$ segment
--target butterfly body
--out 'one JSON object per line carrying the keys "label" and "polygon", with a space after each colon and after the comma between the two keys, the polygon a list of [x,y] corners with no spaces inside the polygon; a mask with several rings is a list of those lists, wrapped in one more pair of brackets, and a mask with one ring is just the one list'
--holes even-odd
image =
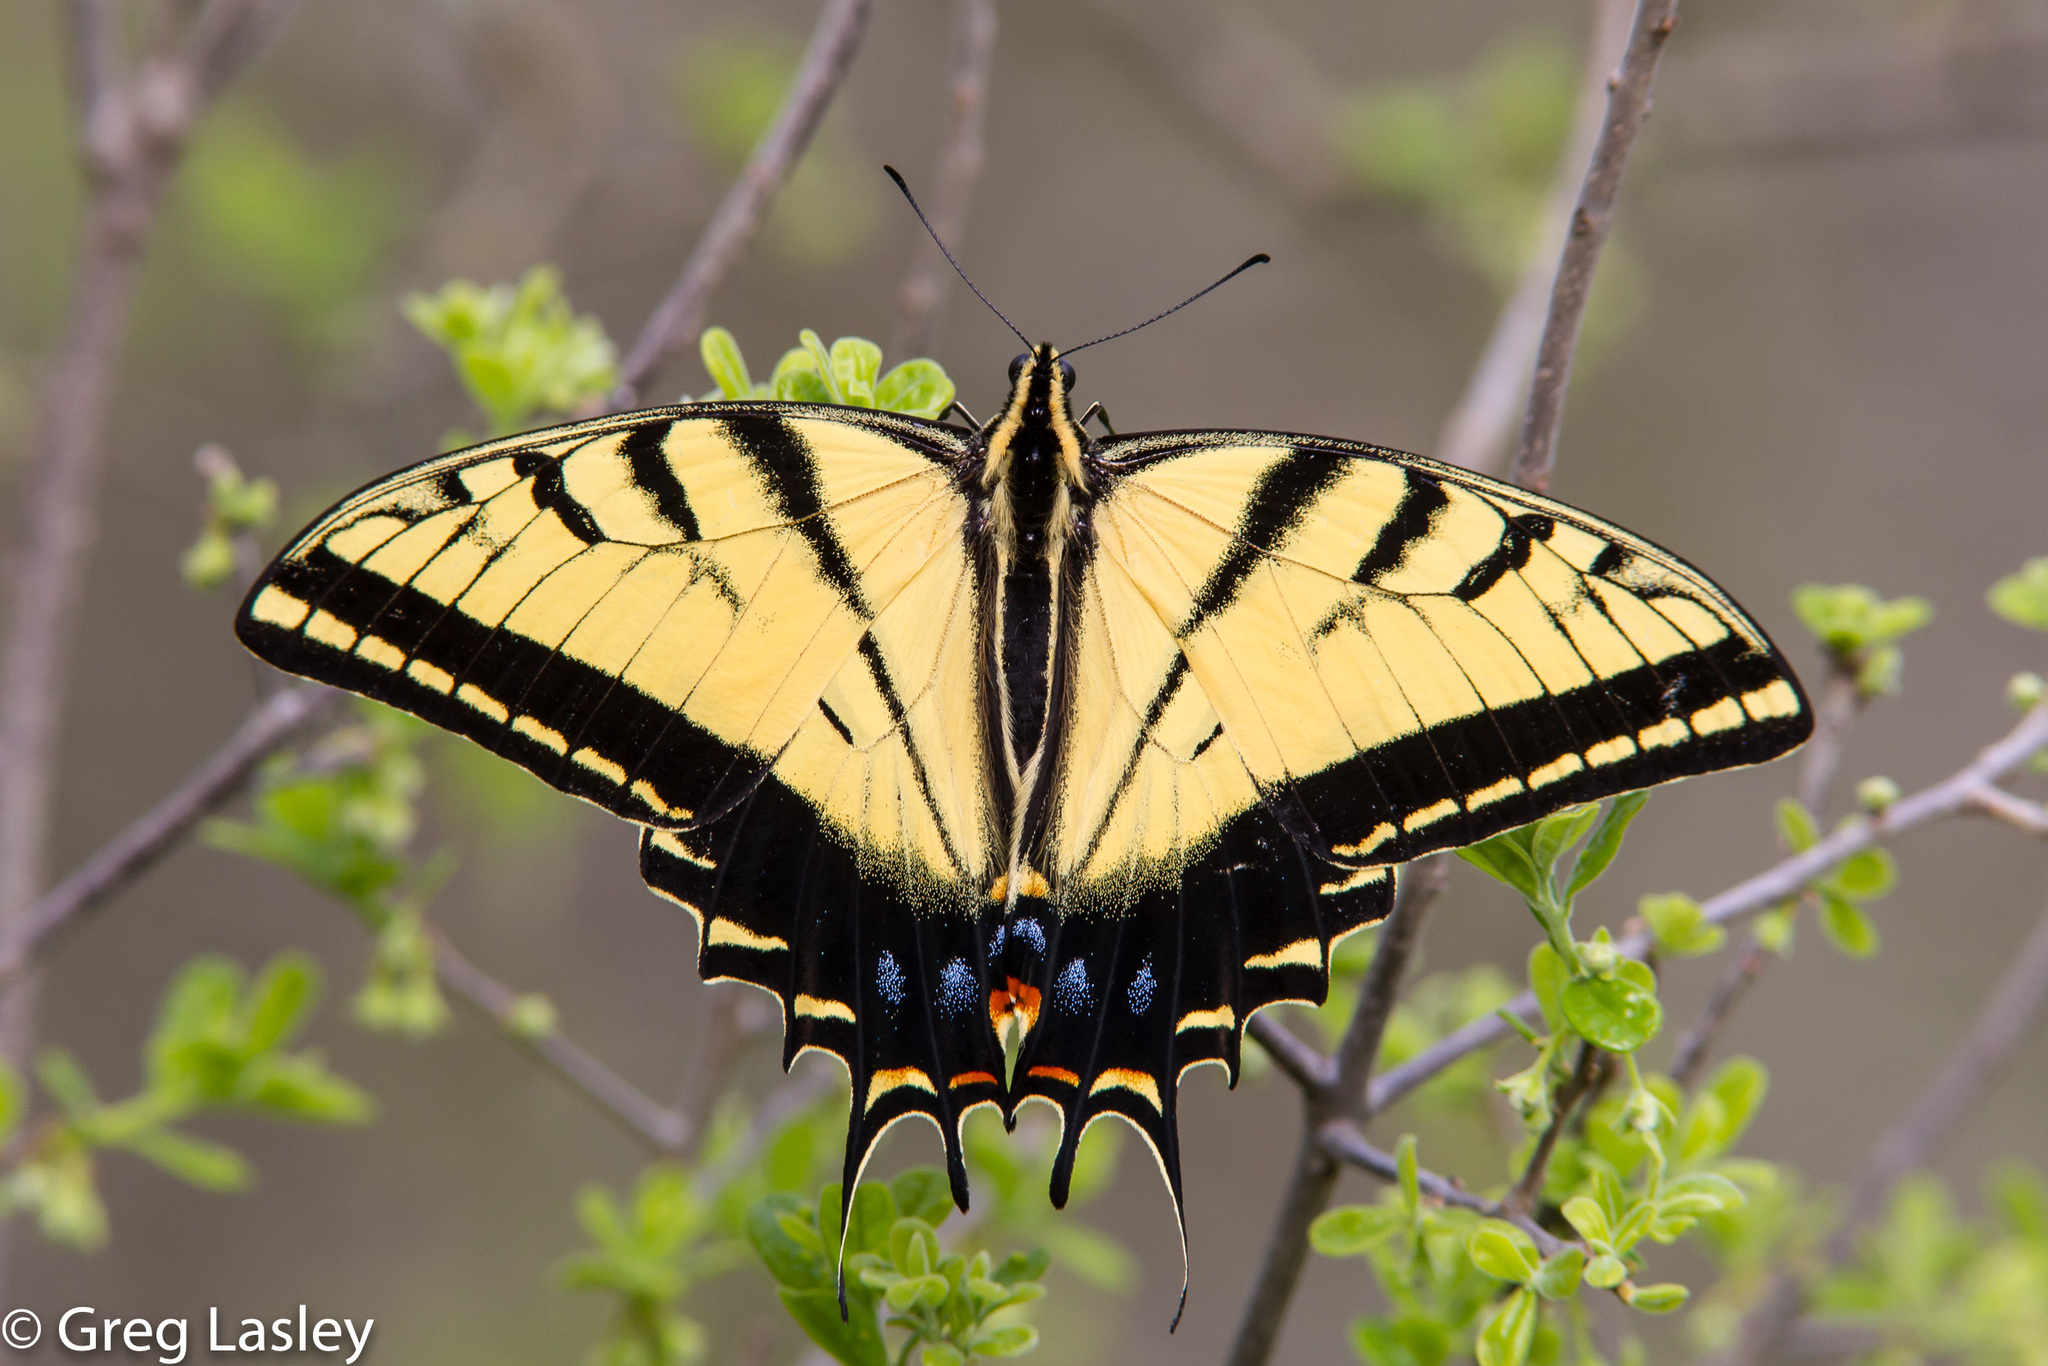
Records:
{"label": "butterfly body", "polygon": [[1245,1023],[1268,1004],[1323,1000],[1334,942],[1388,913],[1396,863],[1482,838],[1570,804],[1785,753],[1812,729],[1805,698],[1768,639],[1721,590],[1668,552],[1572,508],[1420,457],[1344,440],[1255,432],[1164,432],[1091,440],[1070,414],[1071,367],[1043,345],[1015,365],[1007,404],[980,432],[871,410],[768,401],[688,405],[581,422],[435,458],[359,490],[305,530],[252,588],[236,629],[263,659],[426,716],[643,827],[642,877],[697,919],[701,975],[762,986],[783,1004],[786,1064],[813,1047],[843,1060],[852,1080],[846,1190],[890,1125],[919,1114],[941,1128],[957,1202],[968,1203],[959,1128],[971,1109],[1050,1103],[1064,1126],[1051,1192],[1063,1204],[1081,1133],[1111,1114],[1143,1132],[1181,1209],[1176,1090],[1188,1067],[1215,1061],[1235,1080]]}

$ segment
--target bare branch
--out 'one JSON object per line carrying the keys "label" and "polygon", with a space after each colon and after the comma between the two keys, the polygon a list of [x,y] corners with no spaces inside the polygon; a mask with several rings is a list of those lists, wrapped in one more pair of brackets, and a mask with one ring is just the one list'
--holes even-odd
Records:
{"label": "bare branch", "polygon": [[1634,0],[1595,0],[1585,75],[1574,126],[1559,157],[1554,185],[1542,216],[1542,237],[1532,247],[1515,289],[1499,313],[1490,336],[1460,398],[1441,429],[1434,453],[1439,460],[1479,472],[1493,472],[1521,415],[1556,276],[1556,262],[1564,247],[1586,167],[1592,158],[1608,107],[1606,80],[1624,50]]}
{"label": "bare branch", "polygon": [[1925,1164],[1962,1118],[1976,1105],[2031,1031],[2048,998],[2048,911],[2044,911],[1993,995],[1962,1040],[1915,1101],[1906,1118],[1883,1138],[1855,1184],[1846,1213],[1827,1244],[1819,1267],[1782,1270],[1745,1321],[1734,1362],[1759,1363],[1770,1360],[1797,1319],[1812,1277],[1849,1261],[1862,1230],[1882,1213],[1894,1186],[1907,1173]]}
{"label": "bare branch", "polygon": [[1972,807],[1982,813],[2001,820],[2026,833],[2048,838],[2048,808],[2041,804],[2027,801],[1995,787],[1987,787],[1973,795]]}
{"label": "bare branch", "polygon": [[262,56],[298,7],[298,0],[210,0],[193,21],[184,43],[183,66],[189,71],[193,95],[200,108],[213,102],[242,71]]}
{"label": "bare branch", "polygon": [[660,1155],[680,1152],[694,1127],[687,1115],[661,1106],[557,1030],[531,1034],[516,1025],[522,995],[469,962],[438,930],[430,930],[437,978],[452,991],[500,1027],[502,1035]]}
{"label": "bare branch", "polygon": [[1751,930],[1715,986],[1700,1014],[1675,1047],[1669,1071],[1672,1080],[1683,1093],[1690,1093],[1698,1080],[1717,1037],[1736,1007],[1745,997],[1768,962],[1769,952]]}
{"label": "bare branch", "polygon": [[8,927],[0,944],[0,984],[10,980],[49,949],[53,942],[76,921],[127,886],[176,846],[200,820],[237,794],[263,760],[324,715],[344,694],[311,684],[279,692],[257,707],[230,739],[164,799],[124,829]]}
{"label": "bare branch", "polygon": [[[1702,903],[1707,922],[1728,925],[1792,897],[1851,855],[1936,819],[1978,809],[1985,793],[1994,791],[1997,780],[2048,747],[2048,703],[2031,709],[2014,729],[1949,778],[1899,800],[1877,816],[1857,818],[1825,837],[1814,848],[1796,855]],[[1499,1017],[1487,1016],[1464,1025],[1410,1059],[1373,1079],[1368,1110],[1376,1114],[1459,1059],[1506,1037],[1512,1031]],[[1526,991],[1505,1005],[1505,1010],[1528,1021],[1536,1017],[1535,997]],[[1624,936],[1616,946],[1627,956],[1640,957],[1651,945],[1650,936],[1640,933]]]}
{"label": "bare branch", "polygon": [[641,387],[673,350],[697,340],[711,296],[756,232],[770,205],[811,141],[857,52],[875,0],[826,0],[807,49],[784,102],[699,239],[675,282],[657,307],[619,367],[620,382],[608,401],[612,412],[637,405]]}
{"label": "bare branch", "polygon": [[[987,87],[997,32],[997,16],[993,0],[954,0],[941,139],[933,171],[928,213],[933,232],[958,252],[974,190],[983,166]],[[906,357],[928,354],[936,338],[943,299],[954,278],[951,267],[928,246],[920,229],[913,263],[899,295],[898,313],[892,335],[891,354]]]}
{"label": "bare branch", "polygon": [[1798,801],[1810,812],[1819,814],[1838,765],[1847,731],[1860,712],[1865,700],[1854,675],[1842,660],[1831,659],[1813,734],[1802,751],[1797,788]]}
{"label": "bare branch", "polygon": [[1540,493],[1547,489],[1553,464],[1564,399],[1594,270],[1609,231],[1626,159],[1649,113],[1651,88],[1663,47],[1677,21],[1677,0],[1639,0],[1622,63],[1613,80],[1606,119],[1571,220],[1571,227],[1560,262],[1511,476],[1513,482]]}
{"label": "bare branch", "polygon": [[1332,1060],[1303,1040],[1266,1011],[1254,1016],[1247,1027],[1247,1034],[1260,1044],[1278,1068],[1306,1092],[1319,1092],[1328,1088],[1334,1081],[1335,1071]]}
{"label": "bare branch", "polygon": [[1330,1122],[1367,1120],[1366,1082],[1428,910],[1448,881],[1443,855],[1418,861],[1403,870],[1394,908],[1382,926],[1360,998],[1333,1061],[1318,1066],[1330,1079],[1326,1086],[1303,1087],[1304,1129],[1298,1159],[1228,1359],[1230,1366],[1258,1366],[1269,1359],[1306,1260],[1309,1226],[1327,1206],[1340,1174],[1337,1162],[1322,1144],[1321,1132]]}

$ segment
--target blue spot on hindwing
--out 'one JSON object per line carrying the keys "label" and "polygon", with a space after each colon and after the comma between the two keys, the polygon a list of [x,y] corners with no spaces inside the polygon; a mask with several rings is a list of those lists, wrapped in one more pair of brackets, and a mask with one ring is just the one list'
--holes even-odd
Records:
{"label": "blue spot on hindwing", "polygon": [[905,978],[891,951],[883,950],[878,959],[876,984],[878,992],[891,1008],[900,1005],[905,993]]}
{"label": "blue spot on hindwing", "polygon": [[1053,990],[1055,1002],[1061,1010],[1071,1013],[1085,1012],[1090,1003],[1092,992],[1084,958],[1074,958],[1062,969],[1055,980]]}
{"label": "blue spot on hindwing", "polygon": [[1151,969],[1150,954],[1146,959],[1132,979],[1128,990],[1130,1006],[1133,1013],[1142,1015],[1148,1010],[1158,985]]}
{"label": "blue spot on hindwing", "polygon": [[1018,938],[1030,944],[1033,949],[1042,955],[1047,947],[1043,930],[1035,919],[1025,919],[1014,922],[1014,932]]}
{"label": "blue spot on hindwing", "polygon": [[979,994],[973,972],[965,958],[955,957],[941,968],[937,1002],[939,1008],[949,1014],[966,1014],[976,1006]]}

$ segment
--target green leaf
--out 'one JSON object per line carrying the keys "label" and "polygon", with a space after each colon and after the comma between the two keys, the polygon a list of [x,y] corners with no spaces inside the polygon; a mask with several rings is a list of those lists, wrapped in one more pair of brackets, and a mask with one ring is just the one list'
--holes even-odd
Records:
{"label": "green leaf", "polygon": [[1520,1285],[1528,1285],[1538,1273],[1540,1262],[1534,1242],[1520,1229],[1504,1220],[1486,1219],[1473,1228],[1466,1238],[1466,1251],[1473,1264],[1490,1276]]}
{"label": "green leaf", "polygon": [[963,1366],[965,1358],[959,1349],[948,1343],[928,1343],[921,1347],[919,1360],[922,1366]]}
{"label": "green leaf", "polygon": [[1575,1196],[1565,1202],[1562,1208],[1563,1216],[1581,1236],[1590,1242],[1611,1242],[1611,1228],[1605,1211],[1599,1202],[1586,1196]]}
{"label": "green leaf", "polygon": [[1627,1265],[1618,1257],[1606,1253],[1596,1257],[1589,1263],[1584,1276],[1585,1283],[1597,1289],[1607,1290],[1619,1285],[1627,1278]]}
{"label": "green leaf", "polygon": [[847,1320],[842,1322],[836,1293],[831,1287],[803,1290],[785,1287],[778,1291],[784,1307],[811,1341],[845,1366],[888,1366],[888,1357],[879,1324],[873,1312],[851,1312]]}
{"label": "green leaf", "polygon": [[1987,591],[1987,602],[1994,612],[2019,626],[2048,632],[2048,556],[2028,559],[2018,572],[2000,579]]}
{"label": "green leaf", "polygon": [[889,1260],[900,1274],[915,1277],[928,1275],[939,1259],[938,1245],[933,1228],[922,1219],[899,1217],[891,1229],[888,1248]]}
{"label": "green leaf", "polygon": [[218,1193],[232,1193],[247,1189],[253,1182],[254,1172],[242,1156],[229,1148],[171,1130],[158,1128],[137,1134],[123,1146],[171,1175],[201,1189]]}
{"label": "green leaf", "polygon": [[707,373],[726,400],[747,399],[752,394],[753,384],[742,353],[732,333],[719,325],[706,328],[699,338],[700,356]]}
{"label": "green leaf", "polygon": [[267,1052],[289,1043],[301,1020],[317,1000],[319,988],[319,969],[312,959],[301,953],[284,953],[272,958],[249,989],[243,1041],[250,1052]]}
{"label": "green leaf", "polygon": [[1662,951],[1677,956],[1697,956],[1717,951],[1725,943],[1726,933],[1722,927],[1708,923],[1699,904],[1682,893],[1645,895],[1639,901],[1639,910]]}
{"label": "green leaf", "polygon": [[1768,1072],[1762,1064],[1745,1055],[1728,1059],[1709,1079],[1704,1089],[1718,1099],[1724,1112],[1724,1127],[1718,1138],[1721,1151],[1731,1147],[1746,1129],[1768,1093]]}
{"label": "green leaf", "polygon": [[1696,1172],[1664,1183],[1657,1198],[1658,1217],[1684,1216],[1693,1217],[1739,1209],[1747,1203],[1747,1197],[1735,1183],[1716,1173]]}
{"label": "green leaf", "polygon": [[1845,656],[1890,643],[1924,627],[1932,619],[1933,609],[1924,598],[1908,597],[1887,601],[1862,585],[1828,586],[1808,583],[1795,589],[1791,599],[1795,610],[1807,626],[1830,650]]}
{"label": "green leaf", "polygon": [[1056,1256],[1063,1268],[1096,1288],[1116,1293],[1129,1289],[1135,1282],[1138,1270],[1135,1257],[1124,1245],[1109,1235],[1077,1222],[1066,1221],[1047,1224],[1040,1233],[1048,1245],[1045,1253]]}
{"label": "green leaf", "polygon": [[19,1074],[13,1066],[4,1056],[0,1056],[0,1144],[4,1144],[16,1131],[26,1110],[26,1092]]}
{"label": "green leaf", "polygon": [[246,1069],[239,1080],[234,1099],[247,1107],[281,1117],[323,1124],[352,1124],[366,1122],[375,1115],[375,1100],[352,1083],[327,1071],[317,1056],[304,1054],[290,1057],[270,1056],[259,1058]]}
{"label": "green leaf", "polygon": [[1040,1339],[1037,1329],[1028,1325],[1008,1325],[979,1334],[969,1340],[969,1350],[976,1355],[999,1358],[1018,1356],[1035,1350]]}
{"label": "green leaf", "polygon": [[899,1214],[888,1186],[871,1182],[863,1183],[856,1189],[849,1220],[845,1251],[849,1257],[862,1252],[883,1252]]}
{"label": "green leaf", "polygon": [[833,1282],[831,1257],[836,1257],[837,1247],[827,1249],[810,1219],[807,1201],[793,1192],[775,1192],[756,1202],[747,1212],[745,1226],[748,1239],[771,1276],[782,1286],[798,1289],[829,1287]]}
{"label": "green leaf", "polygon": [[1623,1297],[1630,1306],[1646,1313],[1667,1313],[1679,1309],[1687,1302],[1690,1292],[1684,1285],[1673,1283],[1661,1283],[1645,1286],[1636,1286],[1631,1290],[1624,1289]]}
{"label": "green leaf", "polygon": [[1050,1264],[1050,1254],[1043,1249],[1035,1249],[1028,1252],[1012,1251],[992,1273],[992,1279],[1001,1284],[1013,1286],[1040,1279],[1044,1276]]}
{"label": "green leaf", "polygon": [[1408,1216],[1403,1210],[1385,1205],[1352,1205],[1327,1211],[1312,1223],[1309,1240],[1316,1251],[1324,1256],[1345,1257],[1361,1255],[1371,1247],[1408,1222]]}
{"label": "green leaf", "polygon": [[919,1167],[906,1170],[891,1180],[888,1185],[900,1217],[919,1220],[932,1225],[942,1222],[951,1211],[953,1202],[948,1178],[942,1170],[930,1167]]}
{"label": "green leaf", "polygon": [[1509,831],[1477,844],[1456,850],[1457,855],[1497,880],[1511,886],[1532,902],[1542,900],[1542,882],[1526,846],[1517,837],[1520,831]]}
{"label": "green leaf", "polygon": [[1571,980],[1571,971],[1562,958],[1547,942],[1539,942],[1530,952],[1527,973],[1532,992],[1536,996],[1549,1032],[1554,1033],[1564,1024],[1564,1018],[1560,998],[1565,987]]}
{"label": "green leaf", "polygon": [[1622,795],[1612,802],[1582,852],[1570,880],[1566,894],[1568,901],[1600,877],[1618,854],[1629,826],[1646,804],[1650,795],[1647,790]]}
{"label": "green leaf", "polygon": [[874,406],[880,409],[935,419],[950,406],[957,394],[954,383],[938,363],[929,359],[917,358],[900,363],[883,376],[875,389]]}
{"label": "green leaf", "polygon": [[465,280],[451,281],[434,295],[411,294],[402,301],[402,312],[420,331],[447,349],[460,379],[499,435],[516,429],[540,411],[567,413],[604,395],[616,382],[614,347],[594,316],[575,317],[553,266],[540,265],[529,270],[516,286],[501,284],[485,289]]}
{"label": "green leaf", "polygon": [[1619,974],[1614,979],[1578,979],[1566,984],[1559,997],[1564,1017],[1572,1030],[1598,1047],[1617,1053],[1633,1053],[1655,1036],[1661,1025],[1662,1008],[1654,992]]}
{"label": "green leaf", "polygon": [[1820,841],[1820,833],[1813,817],[1800,802],[1791,797],[1782,797],[1775,806],[1775,813],[1781,839],[1793,852],[1806,852]]}
{"label": "green leaf", "polygon": [[1528,1289],[1518,1289],[1510,1295],[1482,1330],[1478,1338],[1476,1355],[1478,1366],[1521,1366],[1527,1359],[1538,1321],[1538,1301]]}
{"label": "green leaf", "polygon": [[1566,1299],[1576,1293],[1587,1259],[1585,1250],[1575,1247],[1567,1247],[1543,1261],[1530,1288],[1543,1298],[1554,1300]]}
{"label": "green leaf", "polygon": [[847,402],[866,407],[874,406],[874,395],[882,357],[882,348],[871,341],[857,337],[843,337],[836,340],[830,348],[829,361],[835,383]]}
{"label": "green leaf", "polygon": [[1418,1209],[1420,1198],[1416,1135],[1404,1134],[1397,1144],[1395,1152],[1398,1183],[1401,1190],[1405,1208],[1411,1215]]}
{"label": "green leaf", "polygon": [[1784,956],[1789,954],[1793,945],[1796,922],[1796,904],[1789,903],[1758,915],[1752,923],[1752,931],[1760,945],[1768,951]]}
{"label": "green leaf", "polygon": [[101,1108],[93,1087],[83,1070],[67,1051],[52,1048],[44,1051],[38,1058],[37,1073],[44,1087],[68,1119],[76,1121],[89,1116]]}
{"label": "green leaf", "polygon": [[1530,841],[1530,857],[1536,868],[1543,874],[1551,873],[1559,858],[1591,829],[1601,812],[1597,804],[1587,803],[1558,811],[1536,822]]}
{"label": "green leaf", "polygon": [[1890,852],[1881,848],[1867,848],[1847,858],[1828,879],[1828,886],[1842,897],[1857,901],[1866,901],[1884,897],[1892,891],[1897,881],[1897,864]]}
{"label": "green leaf", "polygon": [[1880,948],[1880,937],[1873,923],[1857,906],[1824,889],[1821,893],[1823,929],[1839,950],[1852,957],[1865,958],[1875,955]]}

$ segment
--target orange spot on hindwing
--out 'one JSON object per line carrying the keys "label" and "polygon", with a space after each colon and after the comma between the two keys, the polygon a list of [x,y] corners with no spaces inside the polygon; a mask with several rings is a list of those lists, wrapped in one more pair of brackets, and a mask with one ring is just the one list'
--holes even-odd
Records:
{"label": "orange spot on hindwing", "polygon": [[1040,992],[1036,988],[1008,976],[1005,987],[994,988],[990,993],[989,1008],[991,1022],[999,1038],[1012,1023],[1018,1026],[1022,1038],[1031,1034],[1039,1014]]}

